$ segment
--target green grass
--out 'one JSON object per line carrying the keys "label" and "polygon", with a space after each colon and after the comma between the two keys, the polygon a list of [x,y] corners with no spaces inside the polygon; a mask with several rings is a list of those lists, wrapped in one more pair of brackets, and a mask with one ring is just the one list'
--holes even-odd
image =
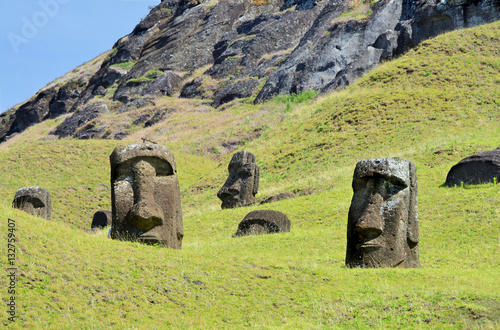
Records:
{"label": "green grass", "polygon": [[145,77],[146,76],[142,77],[134,78],[127,80],[126,84],[132,84],[145,83],[150,82],[155,80],[154,78],[150,77]]}
{"label": "green grass", "polygon": [[126,70],[130,70],[134,65],[135,67],[136,62],[135,61],[131,61],[129,62],[125,62],[111,65],[110,67],[121,67],[119,68]]}
{"label": "green grass", "polygon": [[[156,100],[158,108],[175,107],[166,120],[120,141],[43,140],[58,120],[35,126],[0,147],[0,210],[4,243],[8,218],[17,220],[18,319],[13,328],[245,328],[395,328],[469,328],[496,329],[500,327],[500,185],[496,183],[450,188],[442,187],[449,169],[463,157],[498,146],[500,68],[497,64],[500,46],[500,23],[451,33],[429,41],[400,58],[384,64],[344,91],[317,97],[315,92],[280,97],[259,105],[242,103],[218,112],[201,102],[164,98]],[[420,251],[421,269],[348,269],[344,266],[347,216],[352,194],[351,181],[356,162],[370,157],[402,156],[416,163],[419,188]],[[109,208],[109,155],[116,146],[140,141],[145,136],[170,148],[176,157],[181,190],[185,237],[181,251],[108,240],[104,231],[96,235],[85,234],[95,210]],[[227,141],[242,141],[241,148],[253,152],[261,169],[259,200],[284,191],[296,191],[298,198],[262,205],[222,211],[216,193],[227,177],[227,165],[233,153],[221,147]],[[284,212],[292,221],[291,233],[231,238],[241,220],[250,210],[272,209]],[[52,221],[48,222],[10,208],[16,189],[30,185],[46,186],[53,198]],[[1,321],[7,324],[5,313]]]}

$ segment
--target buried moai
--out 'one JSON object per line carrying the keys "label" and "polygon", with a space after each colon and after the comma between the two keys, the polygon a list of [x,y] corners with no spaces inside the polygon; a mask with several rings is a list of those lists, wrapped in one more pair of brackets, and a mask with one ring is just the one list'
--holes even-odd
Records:
{"label": "buried moai", "polygon": [[455,185],[459,186],[463,183],[466,184],[478,184],[490,182],[494,182],[495,180],[500,181],[500,148],[498,148],[493,150],[483,151],[463,159],[451,168],[447,175],[445,184],[451,188]]}
{"label": "buried moai", "polygon": [[49,192],[45,189],[37,186],[27,187],[19,189],[16,193],[12,204],[13,208],[19,209],[31,214],[47,220],[51,220],[51,200]]}
{"label": "buried moai", "polygon": [[95,213],[91,224],[91,229],[101,229],[105,227],[111,227],[112,225],[112,212],[110,211],[104,210],[100,210]]}
{"label": "buried moai", "polygon": [[229,176],[223,186],[217,194],[218,198],[222,200],[222,209],[235,208],[254,204],[259,185],[259,168],[255,161],[255,157],[252,153],[245,151],[240,151],[233,155],[228,167]]}
{"label": "buried moai", "polygon": [[420,267],[419,256],[419,230],[417,208],[417,187],[416,168],[415,164],[408,160],[400,158],[383,158],[381,159],[369,159],[358,162],[355,169],[352,185],[354,193],[348,215],[347,236],[346,266],[365,268],[392,267],[413,268]]}
{"label": "buried moai", "polygon": [[110,156],[111,170],[112,221],[111,238],[116,239],[137,241],[149,244],[158,244],[167,248],[181,249],[183,236],[183,225],[179,185],[174,157],[167,148],[156,144],[134,144],[116,148]]}
{"label": "buried moai", "polygon": [[290,232],[291,223],[287,216],[281,212],[272,210],[256,210],[248,213],[238,226],[237,232],[234,235],[234,237],[253,235],[276,233]]}

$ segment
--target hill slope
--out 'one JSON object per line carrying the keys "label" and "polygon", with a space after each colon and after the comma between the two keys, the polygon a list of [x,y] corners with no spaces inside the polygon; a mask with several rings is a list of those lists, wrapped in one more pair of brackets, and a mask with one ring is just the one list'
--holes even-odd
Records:
{"label": "hill slope", "polygon": [[[492,184],[451,188],[441,187],[449,168],[465,156],[498,146],[500,62],[500,23],[474,28],[433,38],[395,61],[387,62],[346,90],[311,100],[315,93],[285,96],[257,105],[242,101],[221,112],[193,100],[163,99],[148,111],[170,106],[176,111],[166,111],[166,119],[147,128],[137,125],[126,128],[120,117],[102,116],[112,125],[130,130],[124,141],[51,139],[50,131],[65,118],[59,118],[34,126],[0,145],[1,180],[0,211],[5,222],[3,234],[5,238],[8,218],[16,220],[18,280],[17,287],[18,327],[154,327],[261,327],[404,328],[467,327],[496,328],[500,327],[500,247],[497,239],[500,228],[500,185]],[[352,195],[351,180],[356,161],[366,158],[400,156],[413,160],[418,167],[421,269],[346,269],[344,265],[347,213]],[[140,141],[144,136],[169,147],[176,157],[182,196],[185,238],[181,252],[106,239],[105,233],[86,235],[94,211],[110,206],[108,156],[117,145]],[[265,205],[222,211],[215,193],[225,180],[227,164],[233,152],[243,149],[253,152],[261,169],[260,200],[283,191],[296,191],[298,198]],[[240,220],[252,209],[275,209],[287,214],[293,223],[289,234],[231,238]],[[28,185],[45,185],[53,196],[52,221],[48,222],[9,208],[16,189]]]}
{"label": "hill slope", "polygon": [[54,129],[54,134],[60,137],[120,139],[128,134],[127,130],[114,131],[101,117],[105,114],[123,114],[139,109],[146,113],[127,122],[128,125],[147,124],[163,120],[164,113],[160,110],[149,114],[146,109],[165,102],[165,96],[183,99],[195,99],[215,108],[223,109],[244,98],[255,103],[261,103],[277,95],[295,94],[310,90],[325,92],[350,85],[381,62],[396,57],[427,39],[448,31],[475,26],[500,20],[500,3],[496,0],[379,0],[372,1],[364,0],[330,1],[319,0],[168,0],[156,5],[130,34],[117,41],[110,51],[85,64],[45,87],[29,100],[0,115],[0,143],[33,124],[69,113],[73,114]]}

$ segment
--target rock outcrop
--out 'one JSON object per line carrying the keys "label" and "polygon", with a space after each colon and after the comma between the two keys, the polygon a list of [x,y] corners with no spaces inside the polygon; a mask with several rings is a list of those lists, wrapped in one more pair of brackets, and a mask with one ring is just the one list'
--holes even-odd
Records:
{"label": "rock outcrop", "polygon": [[[106,99],[115,106],[110,112],[117,111],[130,103],[142,98],[168,96],[206,99],[214,108],[239,98],[253,97],[255,102],[263,102],[279,94],[299,93],[306,90],[328,91],[348,85],[373,68],[381,61],[402,53],[426,39],[451,30],[492,22],[500,19],[500,4],[498,0],[382,0],[375,2],[364,1],[288,0],[222,0],[215,3],[196,0],[164,0],[126,36],[117,41],[112,50],[101,62],[100,68],[89,77],[43,91],[26,103],[0,116],[0,140],[23,130],[31,124],[69,112],[79,116],[92,109],[88,107],[97,97]],[[65,130],[60,129],[55,133],[61,136],[68,136]],[[71,135],[80,127],[75,127]]]}

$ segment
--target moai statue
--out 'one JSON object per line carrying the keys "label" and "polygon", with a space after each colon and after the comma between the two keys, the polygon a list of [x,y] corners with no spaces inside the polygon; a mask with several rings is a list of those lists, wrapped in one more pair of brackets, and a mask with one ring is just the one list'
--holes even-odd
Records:
{"label": "moai statue", "polygon": [[290,232],[291,223],[287,216],[281,212],[272,210],[258,210],[248,213],[238,226],[237,231],[234,236],[236,237],[250,235],[254,235],[286,232]]}
{"label": "moai statue", "polygon": [[415,268],[420,267],[419,256],[419,230],[417,210],[417,187],[416,168],[415,164],[408,160],[400,158],[384,158],[380,159],[369,159],[358,162],[355,169],[352,186],[354,193],[348,215],[347,236],[346,266],[351,267],[369,268],[390,267]]}
{"label": "moai statue", "polygon": [[111,227],[112,225],[112,212],[110,211],[105,210],[102,210],[98,211],[94,214],[91,226],[91,229],[101,229],[105,227]]}
{"label": "moai statue", "polygon": [[118,147],[110,154],[111,172],[111,188],[113,225],[111,231],[111,238],[116,239],[138,241],[148,244],[159,244],[164,247],[181,249],[183,236],[183,226],[179,185],[174,157],[167,148],[156,144],[133,144],[128,146]]}
{"label": "moai statue", "polygon": [[51,200],[49,192],[45,189],[37,186],[27,187],[19,189],[16,193],[13,202],[13,207],[24,211],[30,214],[49,220],[51,219]]}
{"label": "moai statue", "polygon": [[229,176],[222,188],[221,188],[217,194],[218,198],[222,200],[222,209],[233,208],[255,204],[255,195],[257,194],[259,185],[259,168],[255,162],[255,157],[252,153],[245,151],[240,151],[233,155],[228,167]]}
{"label": "moai statue", "polygon": [[478,184],[490,182],[494,182],[495,180],[500,181],[500,148],[491,150],[483,151],[463,159],[451,168],[448,174],[445,182],[447,186],[452,187],[455,185],[460,186],[462,183],[467,184]]}

